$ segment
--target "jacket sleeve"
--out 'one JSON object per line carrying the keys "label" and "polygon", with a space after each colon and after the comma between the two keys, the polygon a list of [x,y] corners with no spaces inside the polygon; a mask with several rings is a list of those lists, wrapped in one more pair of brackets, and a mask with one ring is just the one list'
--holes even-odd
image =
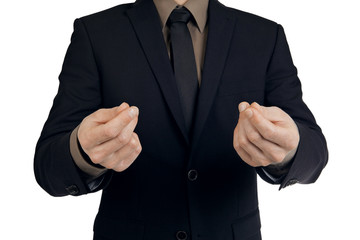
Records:
{"label": "jacket sleeve", "polygon": [[297,70],[293,63],[283,28],[278,24],[278,30],[273,52],[268,65],[267,73],[265,99],[264,106],[277,106],[289,114],[297,124],[300,136],[300,140],[297,151],[292,161],[291,167],[286,175],[282,177],[280,182],[276,182],[264,173],[261,169],[257,169],[258,174],[266,181],[273,184],[280,183],[280,189],[296,183],[301,183],[305,184],[315,182],[319,176],[322,170],[326,166],[328,159],[328,153],[326,141],[319,126],[317,124],[314,117],[302,99],[301,83],[297,76]]}
{"label": "jacket sleeve", "polygon": [[83,118],[102,107],[102,100],[100,88],[101,84],[91,42],[82,20],[78,19],[74,21],[74,31],[71,38],[71,42],[66,54],[61,72],[59,78],[59,87],[58,92],[55,98],[47,120],[44,126],[36,147],[34,161],[34,169],[36,180],[43,189],[53,196],[76,195],[80,195],[99,190],[104,186],[110,177],[110,171],[98,179],[90,181],[88,176],[77,167],[71,155],[70,148],[70,137],[72,132],[81,122]]}

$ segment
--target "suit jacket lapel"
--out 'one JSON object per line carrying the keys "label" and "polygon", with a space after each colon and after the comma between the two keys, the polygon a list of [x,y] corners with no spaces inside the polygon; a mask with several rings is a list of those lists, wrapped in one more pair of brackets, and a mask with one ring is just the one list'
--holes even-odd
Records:
{"label": "suit jacket lapel", "polygon": [[215,97],[226,61],[235,24],[235,17],[231,14],[232,12],[226,9],[226,7],[221,4],[216,0],[209,0],[208,25],[208,29],[209,29],[204,63],[203,70],[202,81],[199,94],[197,109],[192,145],[194,149],[199,139]]}
{"label": "suit jacket lapel", "polygon": [[133,8],[129,9],[127,13],[137,35],[140,43],[151,67],[160,87],[171,112],[185,139],[188,143],[188,136],[186,130],[184,118],[182,112],[181,106],[177,89],[175,79],[163,37],[159,16],[152,0],[140,0],[135,3]]}

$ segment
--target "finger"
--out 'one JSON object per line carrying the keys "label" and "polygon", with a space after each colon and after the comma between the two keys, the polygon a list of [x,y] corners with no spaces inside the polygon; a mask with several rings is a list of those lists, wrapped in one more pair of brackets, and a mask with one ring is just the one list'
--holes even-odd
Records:
{"label": "finger", "polygon": [[255,164],[251,159],[250,155],[240,146],[239,139],[239,124],[235,127],[233,141],[233,146],[235,150],[241,159],[249,165],[254,166],[252,165],[256,165]]}
{"label": "finger", "polygon": [[255,127],[263,138],[269,141],[279,145],[283,145],[286,140],[287,139],[284,139],[282,135],[281,135],[283,131],[282,129],[278,127],[269,120],[264,117],[257,109],[253,108],[250,108],[245,111],[245,113],[253,127]]}
{"label": "finger", "polygon": [[[234,130],[233,142],[233,146],[237,153],[244,162],[253,167],[257,165],[256,162],[253,161],[251,156],[243,149],[243,145],[247,144],[248,142],[246,138],[245,128],[247,127],[251,127],[250,123],[249,123],[248,119],[245,118],[242,113],[240,113],[239,120],[237,125]],[[245,108],[249,106],[249,104],[245,102],[244,102],[239,105],[239,111],[244,111],[244,110],[240,108],[246,107]],[[240,106],[243,105],[243,107]]]}
{"label": "finger", "polygon": [[252,160],[256,162],[260,165],[265,165],[268,160],[261,148],[259,148],[264,142],[265,141],[257,130],[257,129],[252,126],[248,126],[244,131],[245,131],[245,135],[243,138],[242,148],[251,156]]}
{"label": "finger", "polygon": [[287,154],[287,153],[284,148],[280,147],[280,146],[271,142],[265,141],[266,142],[262,144],[260,149],[261,149],[263,153],[269,161],[268,163],[271,164],[277,164],[282,163],[285,158]]}
{"label": "finger", "polygon": [[98,123],[103,124],[107,122],[116,117],[119,113],[128,108],[129,108],[129,105],[125,102],[124,102],[119,106],[108,109],[100,109],[89,116],[92,121]]}
{"label": "finger", "polygon": [[99,125],[104,123],[111,119],[112,119],[125,109],[129,108],[129,105],[127,103],[123,102],[120,106],[108,109],[100,109],[95,112],[84,118],[80,125],[78,132],[78,138],[82,147],[88,155],[89,153],[85,150],[88,150],[97,145],[97,141],[96,143],[98,133],[93,131],[99,126]]}
{"label": "finger", "polygon": [[[289,150],[291,150],[297,147],[299,140],[299,136],[298,129],[293,119],[285,112],[279,108],[275,107],[262,107],[257,104],[252,104],[251,107],[252,109],[256,108],[256,111],[260,109],[259,113],[266,119],[270,121],[273,125],[273,129],[275,133],[273,138],[277,138],[273,142]],[[271,128],[268,133],[269,137],[273,134]],[[254,116],[256,117],[256,113]]]}
{"label": "finger", "polygon": [[137,123],[138,118],[135,118],[128,124],[118,136],[103,143],[95,146],[88,154],[89,156],[95,163],[100,164],[109,156],[123,147],[128,144],[131,139],[132,135]]}
{"label": "finger", "polygon": [[113,153],[109,158],[104,161],[102,165],[109,169],[113,169],[117,171],[122,171],[126,169],[136,158],[140,153],[142,149],[139,139],[136,133],[133,133],[131,141],[126,145],[122,148],[116,152]]}
{"label": "finger", "polygon": [[120,145],[125,145],[130,141],[136,127],[138,122],[138,118],[136,117],[130,121],[130,123],[123,128],[116,138],[113,139],[117,145],[122,146]]}
{"label": "finger", "polygon": [[138,157],[141,152],[141,146],[137,148],[132,152],[122,161],[115,167],[114,168],[115,171],[120,172],[121,172],[128,168]]}
{"label": "finger", "polygon": [[263,166],[271,164],[274,164],[282,162],[286,155],[286,150],[278,145],[263,138],[256,128],[251,130],[247,130],[247,136],[248,140],[258,148],[265,157],[265,161],[261,163],[263,164]]}
{"label": "finger", "polygon": [[238,123],[235,128],[234,130],[233,137],[233,146],[236,151],[239,147],[240,149],[239,140],[238,142],[239,136],[239,123]]}
{"label": "finger", "polygon": [[253,167],[257,167],[258,165],[257,163],[253,161],[251,157],[245,150],[241,148],[237,148],[236,151],[239,156],[244,162]]}
{"label": "finger", "polygon": [[284,111],[277,107],[273,106],[269,107],[261,106],[257,103],[255,102],[251,104],[251,107],[254,108],[260,112],[263,116],[265,118],[272,122],[279,122],[283,121],[289,117]]}
{"label": "finger", "polygon": [[240,147],[236,149],[236,150],[238,154],[244,162],[245,162],[249,165],[253,167],[257,167],[261,166],[261,163],[258,161],[245,150],[244,148]]}
{"label": "finger", "polygon": [[258,149],[247,139],[246,130],[247,129],[254,129],[254,128],[249,121],[245,114],[246,110],[243,110],[244,107],[247,108],[250,106],[248,103],[244,102],[239,105],[239,111],[242,110],[242,112],[240,112],[239,121],[234,131],[234,137],[233,141],[234,147],[238,154],[242,159],[245,162],[249,165],[254,167],[261,166],[261,161],[265,159],[264,157]]}
{"label": "finger", "polygon": [[242,149],[249,155],[246,162],[252,166],[257,166],[264,165],[267,159],[260,149],[249,140],[248,132],[257,132],[257,131],[254,127],[249,124],[249,125],[240,130],[239,133],[237,140],[238,149]]}
{"label": "finger", "polygon": [[93,130],[93,139],[95,140],[95,144],[97,145],[107,141],[114,138],[118,136],[123,129],[135,118],[137,118],[137,117],[139,113],[139,109],[138,108],[133,106],[121,112],[114,118],[105,124],[100,125]]}

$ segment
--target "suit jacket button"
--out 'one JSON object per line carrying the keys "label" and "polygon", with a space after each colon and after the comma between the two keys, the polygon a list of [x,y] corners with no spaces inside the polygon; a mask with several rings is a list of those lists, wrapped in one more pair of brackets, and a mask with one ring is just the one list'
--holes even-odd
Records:
{"label": "suit jacket button", "polygon": [[191,181],[195,181],[196,180],[198,176],[198,172],[195,170],[193,169],[189,171],[188,174],[188,179]]}
{"label": "suit jacket button", "polygon": [[184,231],[178,231],[176,234],[176,236],[177,240],[186,240],[187,238],[187,233]]}
{"label": "suit jacket button", "polygon": [[65,188],[67,192],[71,195],[77,195],[79,192],[79,190],[77,186],[75,185],[71,185]]}

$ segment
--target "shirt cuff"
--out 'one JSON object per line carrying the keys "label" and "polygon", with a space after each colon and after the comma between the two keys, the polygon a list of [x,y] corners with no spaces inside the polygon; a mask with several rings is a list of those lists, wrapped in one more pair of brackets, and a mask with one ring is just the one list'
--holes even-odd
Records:
{"label": "shirt cuff", "polygon": [[106,172],[108,170],[105,168],[100,168],[92,165],[88,162],[86,160],[81,152],[81,147],[78,141],[77,134],[80,125],[75,128],[71,134],[70,139],[70,152],[73,159],[75,163],[79,168],[81,170],[88,175],[94,178],[96,178],[100,176]]}

